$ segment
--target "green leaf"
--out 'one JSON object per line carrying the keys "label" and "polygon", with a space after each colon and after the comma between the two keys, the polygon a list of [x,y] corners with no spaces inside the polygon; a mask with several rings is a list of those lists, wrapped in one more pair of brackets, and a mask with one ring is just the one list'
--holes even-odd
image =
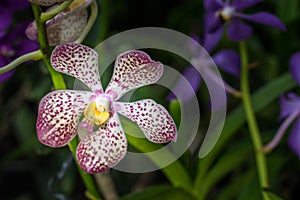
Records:
{"label": "green leaf", "polygon": [[[165,158],[169,158],[175,161],[173,163],[161,169],[164,174],[172,184],[173,186],[177,187],[181,187],[187,190],[191,190],[192,186],[191,180],[188,173],[184,167],[174,156],[171,152],[164,148],[164,151],[157,156],[154,156],[150,154],[147,154],[152,161],[160,168],[161,162]],[[120,116],[121,123],[123,128],[126,133],[131,133],[126,135],[128,141],[133,147],[142,152],[151,152],[164,147],[163,145],[150,142],[147,139],[141,138],[142,132],[139,127],[125,117]]]}
{"label": "green leaf", "polygon": [[180,104],[178,100],[172,100],[169,105],[169,110],[171,115],[174,120],[174,123],[175,121],[177,127],[179,127],[180,122],[181,118],[181,115]]}
{"label": "green leaf", "polygon": [[299,5],[299,1],[297,0],[280,0],[275,2],[277,2],[277,10],[278,16],[283,23],[289,23],[295,20],[299,17],[299,10],[298,12]]}
{"label": "green leaf", "polygon": [[173,188],[169,186],[163,185],[159,185],[161,186],[155,186],[148,188],[145,189],[145,190],[134,193],[132,193],[121,198],[120,200],[151,200],[155,199],[156,200],[183,200],[181,199],[195,200],[196,198],[191,194],[180,188]]}
{"label": "green leaf", "polygon": [[284,200],[284,199],[273,192],[269,189],[265,188],[267,189],[263,189],[263,192],[268,196],[270,200]]}
{"label": "green leaf", "polygon": [[204,181],[202,182],[206,183],[202,185],[199,189],[199,195],[205,197],[205,196],[216,183],[222,179],[226,175],[231,171],[235,169],[236,167],[249,158],[250,153],[252,152],[252,148],[251,143],[239,142],[240,144],[236,145],[223,155],[222,155],[218,161],[208,173],[205,177]]}

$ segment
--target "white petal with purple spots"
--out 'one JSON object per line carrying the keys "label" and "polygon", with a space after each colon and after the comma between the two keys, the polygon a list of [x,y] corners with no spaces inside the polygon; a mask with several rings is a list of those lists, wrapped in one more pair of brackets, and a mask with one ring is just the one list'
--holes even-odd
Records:
{"label": "white petal with purple spots", "polygon": [[100,80],[99,72],[98,67],[98,55],[96,51],[90,48],[80,44],[72,43],[62,45],[58,46],[53,50],[51,57],[51,62],[54,69],[60,72],[67,74],[76,78],[80,80],[85,84],[93,91],[102,90],[102,86]]}
{"label": "white petal with purple spots", "polygon": [[38,116],[36,124],[36,128],[39,140],[44,144],[50,146],[54,147],[58,147],[66,145],[77,133],[77,127],[80,116],[83,111],[87,105],[90,97],[94,93],[83,91],[62,90],[58,91],[55,91],[48,94],[41,100],[39,105]]}
{"label": "white petal with purple spots", "polygon": [[146,99],[148,100],[143,100],[135,102],[129,103],[120,103],[122,102],[115,103],[119,109],[116,111],[130,119],[138,125],[144,133],[147,138],[151,141],[157,143],[165,143],[171,141],[176,141],[177,135],[177,131],[176,126],[172,118],[166,109],[162,106],[158,104],[154,101],[150,99]]}
{"label": "white petal with purple spots", "polygon": [[96,132],[89,134],[82,139],[77,148],[76,154],[77,160],[82,169],[88,173],[97,173],[105,171],[114,166],[125,156],[127,148],[127,141],[123,130],[120,123],[117,113],[115,113],[109,120],[106,124],[102,125]]}
{"label": "white petal with purple spots", "polygon": [[153,61],[148,54],[141,51],[135,50],[131,50],[133,51],[128,51],[118,56],[116,60],[113,75],[109,84],[107,87],[106,92],[114,91],[117,95],[116,100],[129,91],[133,89],[137,88],[157,82],[160,77],[162,76],[163,72],[163,65],[159,62]]}

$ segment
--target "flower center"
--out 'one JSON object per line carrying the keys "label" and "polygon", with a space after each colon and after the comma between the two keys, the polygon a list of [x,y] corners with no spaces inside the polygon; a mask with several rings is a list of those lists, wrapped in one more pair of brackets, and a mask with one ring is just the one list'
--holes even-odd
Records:
{"label": "flower center", "polygon": [[81,123],[80,125],[84,128],[90,132],[93,132],[93,129],[94,125],[98,126],[103,124],[109,119],[110,115],[111,99],[110,101],[109,97],[103,96],[101,97],[99,97],[89,103],[84,112],[84,118]]}
{"label": "flower center", "polygon": [[217,12],[216,15],[222,19],[222,20],[227,21],[231,20],[235,12],[235,11],[234,7],[229,6],[225,6],[225,7]]}

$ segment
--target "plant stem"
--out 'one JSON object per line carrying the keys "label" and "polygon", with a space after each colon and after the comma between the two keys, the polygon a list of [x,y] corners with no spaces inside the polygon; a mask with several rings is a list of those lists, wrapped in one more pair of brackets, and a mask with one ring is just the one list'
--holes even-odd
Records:
{"label": "plant stem", "polygon": [[42,23],[46,22],[46,21],[51,19],[59,13],[66,9],[73,1],[74,0],[67,0],[65,1],[60,5],[54,9],[51,10],[51,11],[43,13],[41,13],[41,15],[40,19]]}
{"label": "plant stem", "polygon": [[251,98],[249,86],[249,82],[248,59],[246,47],[246,46],[244,42],[240,42],[239,44],[240,50],[242,68],[241,69],[241,85],[242,99],[249,128],[250,134],[255,151],[256,162],[258,173],[259,180],[263,198],[264,200],[268,200],[270,198],[263,192],[262,188],[267,188],[269,187],[268,178],[268,174],[266,160],[265,155],[261,152],[260,151],[262,147],[262,143],[259,130],[254,112],[251,100]]}
{"label": "plant stem", "polygon": [[83,32],[79,38],[74,42],[78,43],[82,43],[82,42],[86,37],[90,31],[94,24],[97,18],[98,14],[98,6],[96,0],[93,0],[90,7],[91,11],[88,22],[85,27]]}
{"label": "plant stem", "polygon": [[[53,69],[50,62],[50,55],[51,51],[49,46],[48,44],[46,26],[45,21],[41,20],[41,10],[39,6],[35,4],[32,3],[32,8],[34,15],[37,27],[38,33],[38,37],[41,50],[43,54],[43,59],[48,69],[52,79],[53,84],[56,90],[62,89],[66,89],[66,85],[64,81],[63,76],[58,72]],[[95,185],[92,175],[85,173],[78,165],[76,161],[75,161],[82,179],[86,187],[87,191],[87,192],[86,196],[90,199],[97,200],[95,199],[100,200],[100,195]],[[70,150],[74,156],[74,160],[76,157],[76,149],[78,144],[78,140],[76,136],[68,145]]]}
{"label": "plant stem", "polygon": [[7,65],[0,68],[0,74],[2,74],[11,70],[15,68],[21,64],[27,61],[34,60],[38,60],[42,58],[43,56],[42,52],[40,50],[36,50],[38,51],[31,52],[23,55],[17,58],[11,62]]}

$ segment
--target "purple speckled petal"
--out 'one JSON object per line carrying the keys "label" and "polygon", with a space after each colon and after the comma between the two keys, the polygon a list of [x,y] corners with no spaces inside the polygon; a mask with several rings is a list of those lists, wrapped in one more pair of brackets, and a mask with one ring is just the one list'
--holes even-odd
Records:
{"label": "purple speckled petal", "polygon": [[264,0],[234,0],[231,5],[233,7],[237,10],[236,11],[244,10],[245,9],[251,7],[260,2]]}
{"label": "purple speckled petal", "polygon": [[154,101],[150,99],[145,100],[141,100],[136,102],[126,103],[117,102],[119,109],[116,111],[125,116],[137,124],[141,129],[147,138],[151,141],[157,143],[165,143],[171,141],[176,141],[177,135],[177,131],[176,126],[172,118],[166,109],[162,106],[158,104]]}
{"label": "purple speckled petal", "polygon": [[[182,94],[182,101],[185,102],[189,101],[195,94],[195,93],[198,89],[201,83],[201,77],[199,73],[194,67],[190,66],[191,67],[186,68],[183,72],[184,77],[181,77],[180,78],[177,82],[175,86],[172,89],[172,93],[171,91],[167,98],[167,99],[169,102],[174,99],[176,99],[176,97],[174,93],[173,92]],[[185,85],[184,76],[189,82],[190,84],[193,89],[194,90],[187,90]]]}
{"label": "purple speckled petal", "polygon": [[280,97],[280,101],[281,111],[279,117],[280,120],[286,117],[292,113],[297,110],[300,110],[300,97],[295,94],[296,93],[291,92],[289,93],[287,93],[287,94]]}
{"label": "purple speckled petal", "polygon": [[151,84],[156,83],[163,73],[163,65],[159,62],[153,61],[148,54],[144,52],[136,50],[131,50],[133,51],[128,51],[118,56],[115,63],[113,75],[110,82],[107,87],[106,93],[113,91],[115,100],[116,100],[129,91],[136,88]]}
{"label": "purple speckled petal", "polygon": [[105,125],[101,126],[97,131],[88,135],[82,139],[77,148],[76,154],[77,160],[81,168],[86,172],[91,174],[106,171],[114,166],[125,156],[127,148],[127,141],[123,130],[117,113],[115,112],[114,114]]}
{"label": "purple speckled petal", "polygon": [[205,0],[204,3],[204,5],[205,9],[211,12],[215,12],[222,8],[224,6],[224,2],[221,0]]}
{"label": "purple speckled petal", "polygon": [[240,58],[238,54],[235,51],[231,50],[224,50],[220,51],[213,56],[213,59],[216,65],[223,70],[228,73],[237,77],[241,76],[240,75]]}
{"label": "purple speckled petal", "polygon": [[288,143],[292,150],[296,153],[300,160],[300,119],[298,119],[295,123],[291,131],[290,135],[288,139]]}
{"label": "purple speckled petal", "polygon": [[103,90],[101,85],[98,67],[98,55],[96,51],[86,46],[80,44],[72,43],[62,45],[58,46],[53,50],[51,57],[51,62],[54,69],[58,71],[69,75],[74,77],[78,79],[88,86],[92,91]]}
{"label": "purple speckled petal", "polygon": [[[46,6],[52,5],[52,4],[65,1],[66,0],[27,0],[29,1],[36,4]],[[25,0],[21,0],[23,1]]]}
{"label": "purple speckled petal", "polygon": [[[86,0],[81,4],[79,4],[73,7],[66,11],[60,13],[46,23],[47,29],[48,41],[50,46],[55,46],[59,44],[70,43],[68,42],[73,42],[78,39],[84,30],[88,19],[88,15],[86,7],[91,4],[91,0]],[[38,41],[37,28],[34,21],[27,27],[26,32],[27,37],[34,41]],[[57,5],[54,5],[46,11],[50,11],[57,7]]]}
{"label": "purple speckled petal", "polygon": [[300,52],[296,52],[296,53],[291,56],[293,57],[291,57],[289,62],[290,68],[290,72],[294,80],[300,85]]}
{"label": "purple speckled petal", "polygon": [[257,13],[249,15],[241,14],[237,14],[238,17],[248,20],[252,22],[259,23],[275,27],[285,31],[286,29],[285,25],[275,16],[269,13],[265,12],[261,12]]}
{"label": "purple speckled petal", "polygon": [[90,97],[94,93],[90,92],[84,91],[60,90],[62,91],[55,91],[48,94],[40,101],[36,126],[38,137],[41,143],[53,147],[58,147],[66,145],[77,133],[78,122],[81,114],[87,105]]}
{"label": "purple speckled petal", "polygon": [[74,12],[74,13],[66,15],[59,14],[52,20],[47,23],[47,31],[49,43],[50,46],[54,46],[60,44],[68,43],[69,42],[73,42],[78,39],[84,30],[85,26],[86,26],[88,14],[86,9],[75,12]]}
{"label": "purple speckled petal", "polygon": [[237,42],[243,40],[247,38],[252,34],[252,30],[251,26],[250,26],[243,22],[238,19],[234,18],[230,24],[228,28],[228,37],[232,40]]}

